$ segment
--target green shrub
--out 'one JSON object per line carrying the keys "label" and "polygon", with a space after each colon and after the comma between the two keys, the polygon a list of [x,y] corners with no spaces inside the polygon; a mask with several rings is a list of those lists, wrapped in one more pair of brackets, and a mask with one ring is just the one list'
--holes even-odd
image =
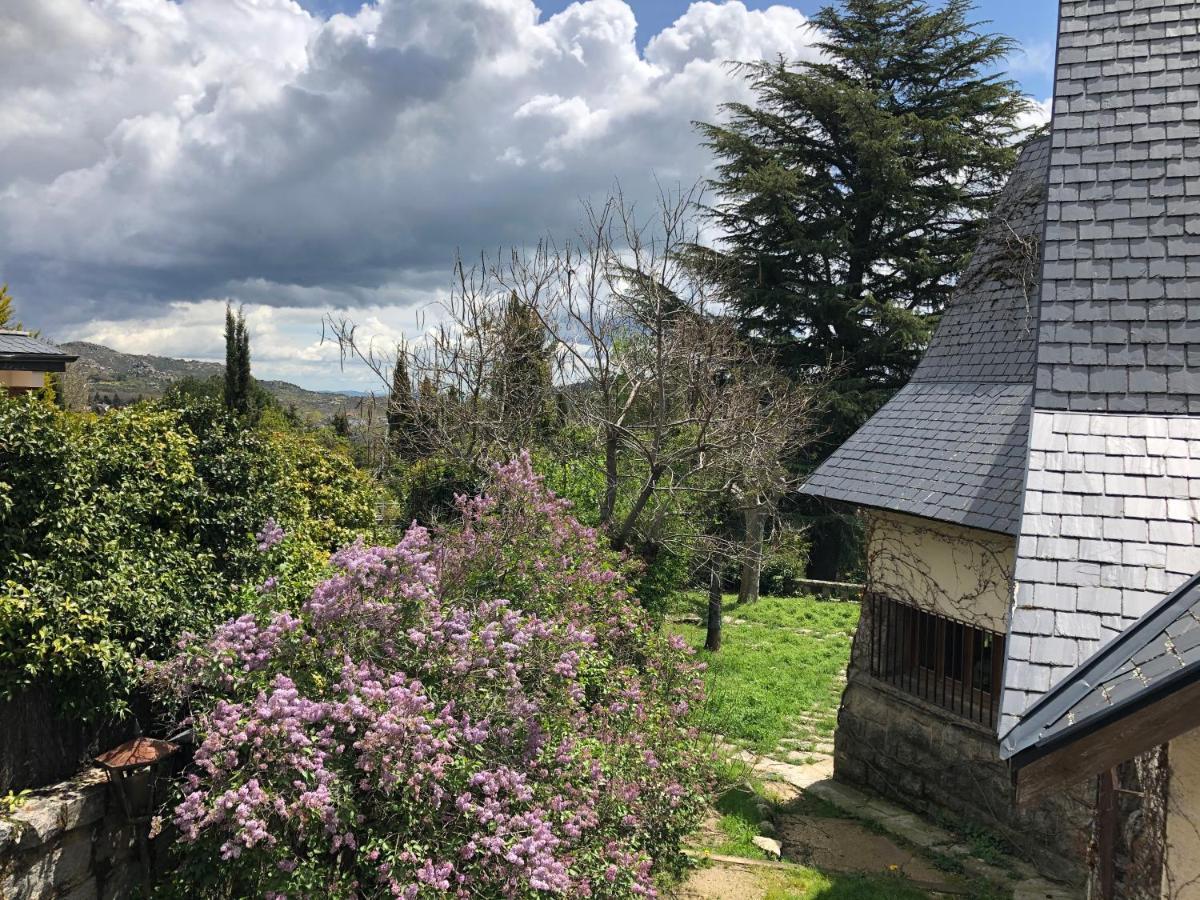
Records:
{"label": "green shrub", "polygon": [[767,595],[782,596],[795,596],[802,593],[802,583],[805,579],[810,547],[803,533],[787,529],[766,546],[760,576],[760,592]]}
{"label": "green shrub", "polygon": [[431,526],[455,514],[455,498],[460,495],[469,496],[477,491],[484,478],[483,472],[460,461],[435,454],[404,465],[393,483],[402,506],[404,523],[415,521]]}
{"label": "green shrub", "polygon": [[[49,684],[64,710],[77,717],[100,719],[123,716],[137,677],[137,659],[167,656],[183,631],[201,632],[256,601],[256,589],[268,574],[284,573],[283,595],[303,595],[320,574],[329,553],[357,533],[369,533],[373,523],[372,488],[345,457],[329,451],[304,434],[247,428],[210,400],[189,401],[178,408],[141,404],[98,416],[62,412],[35,398],[0,397],[0,697],[11,697],[36,684]],[[286,552],[268,559],[256,551],[255,533],[272,518],[293,535]]]}

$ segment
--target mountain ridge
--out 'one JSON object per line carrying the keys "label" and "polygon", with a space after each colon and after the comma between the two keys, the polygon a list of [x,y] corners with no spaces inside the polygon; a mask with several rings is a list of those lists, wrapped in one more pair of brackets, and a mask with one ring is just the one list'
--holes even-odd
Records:
{"label": "mountain ridge", "polygon": [[[94,400],[113,403],[127,403],[138,399],[162,396],[172,383],[187,377],[205,379],[223,375],[225,367],[222,363],[181,359],[151,354],[128,354],[94,342],[74,341],[57,344],[62,350],[80,358],[74,365],[87,380]],[[293,405],[299,410],[326,420],[358,403],[365,393],[311,390],[287,381],[256,379],[261,386],[275,396],[285,407]]]}

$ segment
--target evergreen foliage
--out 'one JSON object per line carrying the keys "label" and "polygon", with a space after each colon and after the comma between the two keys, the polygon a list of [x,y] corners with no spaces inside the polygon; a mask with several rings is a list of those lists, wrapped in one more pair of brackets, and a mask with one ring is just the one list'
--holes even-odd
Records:
{"label": "evergreen foliage", "polygon": [[[274,414],[252,428],[212,400],[177,398],[178,403],[142,404],[96,416],[63,412],[32,395],[11,398],[0,393],[0,701],[35,686],[48,686],[72,717],[101,720],[124,713],[138,674],[137,658],[162,658],[184,630],[203,631],[256,601],[256,587],[272,574],[284,596],[310,587],[331,550],[374,530],[374,490],[344,452],[322,445],[314,436],[290,429]],[[276,555],[269,568],[253,537],[268,520],[280,523],[292,537],[287,558]]]}
{"label": "evergreen foliage", "polygon": [[235,314],[231,306],[227,306],[225,331],[226,359],[224,398],[226,408],[236,414],[244,416],[250,414],[254,408],[248,333],[243,312],[240,310]]}
{"label": "evergreen foliage", "polygon": [[20,324],[15,322],[12,305],[13,301],[11,294],[9,293],[7,284],[0,284],[0,328],[9,328],[20,329]]}
{"label": "evergreen foliage", "polygon": [[523,302],[512,291],[497,328],[498,349],[492,374],[492,396],[500,406],[499,418],[511,424],[511,438],[516,445],[522,447],[532,447],[539,436],[543,436],[549,424],[550,403],[553,392],[551,345],[547,332],[535,310]]}
{"label": "evergreen foliage", "polygon": [[387,411],[387,431],[389,444],[393,452],[402,460],[410,459],[419,454],[421,442],[415,432],[418,423],[412,383],[409,375],[407,354],[404,347],[398,347],[393,372]]}
{"label": "evergreen foliage", "polygon": [[[921,0],[846,0],[839,6],[827,6],[812,18],[823,37],[817,61],[747,63],[740,67],[756,95],[755,103],[727,103],[725,122],[698,126],[718,161],[710,218],[727,237],[721,251],[694,248],[697,261],[717,272],[744,333],[772,345],[782,365],[801,375],[831,371],[820,429],[824,439],[814,442],[799,464],[808,469],[847,439],[909,378],[980,234],[982,223],[1014,165],[1022,132],[1018,119],[1029,106],[1014,82],[994,73],[1013,45],[1009,39],[982,31],[971,20],[971,0],[950,0],[935,10]],[[854,524],[810,508],[816,519],[811,577],[838,578],[856,543]]]}
{"label": "evergreen foliage", "polygon": [[727,236],[727,249],[717,254],[728,295],[746,332],[774,344],[785,364],[804,373],[835,367],[823,451],[841,443],[909,377],[979,235],[982,222],[1015,162],[1021,130],[1018,119],[1028,106],[1015,83],[993,73],[1013,45],[1006,37],[980,32],[970,21],[971,0],[950,0],[937,10],[920,0],[845,0],[841,7],[826,6],[812,20],[825,37],[818,46],[824,55],[814,62],[759,62],[740,66],[756,95],[755,104],[728,103],[725,123],[699,126],[719,162],[711,217]]}

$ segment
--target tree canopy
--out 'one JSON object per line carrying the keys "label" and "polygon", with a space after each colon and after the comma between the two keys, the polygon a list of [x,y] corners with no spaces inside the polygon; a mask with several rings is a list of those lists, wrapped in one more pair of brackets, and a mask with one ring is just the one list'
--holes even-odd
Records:
{"label": "tree canopy", "polygon": [[817,61],[746,63],[739,67],[754,90],[755,102],[726,104],[724,122],[698,126],[718,161],[710,216],[727,237],[715,258],[744,331],[775,346],[784,362],[796,371],[834,367],[823,451],[841,442],[907,380],[979,236],[981,224],[1015,162],[1027,102],[1014,83],[995,72],[1013,43],[970,22],[970,0],[950,0],[938,10],[919,0],[847,0],[839,7],[827,6],[812,18],[821,36]]}

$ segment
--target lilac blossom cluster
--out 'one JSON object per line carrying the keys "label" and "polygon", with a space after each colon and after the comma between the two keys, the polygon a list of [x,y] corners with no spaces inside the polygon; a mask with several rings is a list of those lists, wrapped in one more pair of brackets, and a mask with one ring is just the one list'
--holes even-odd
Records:
{"label": "lilac blossom cluster", "polygon": [[543,894],[603,898],[654,896],[657,874],[678,861],[679,843],[698,821],[708,760],[687,715],[702,695],[697,668],[680,640],[667,640],[629,594],[626,564],[569,515],[567,504],[546,491],[525,456],[497,469],[488,496],[459,499],[461,522],[435,537],[414,525],[394,548],[352,544],[333,556],[334,572],[297,612],[236,619],[148,673],[153,685],[187,704],[200,742],[173,816],[185,857],[179,876],[189,896],[352,897],[526,897]]}
{"label": "lilac blossom cluster", "polygon": [[268,518],[260,530],[255,536],[259,552],[266,552],[281,542],[286,535],[284,529],[272,518]]}

